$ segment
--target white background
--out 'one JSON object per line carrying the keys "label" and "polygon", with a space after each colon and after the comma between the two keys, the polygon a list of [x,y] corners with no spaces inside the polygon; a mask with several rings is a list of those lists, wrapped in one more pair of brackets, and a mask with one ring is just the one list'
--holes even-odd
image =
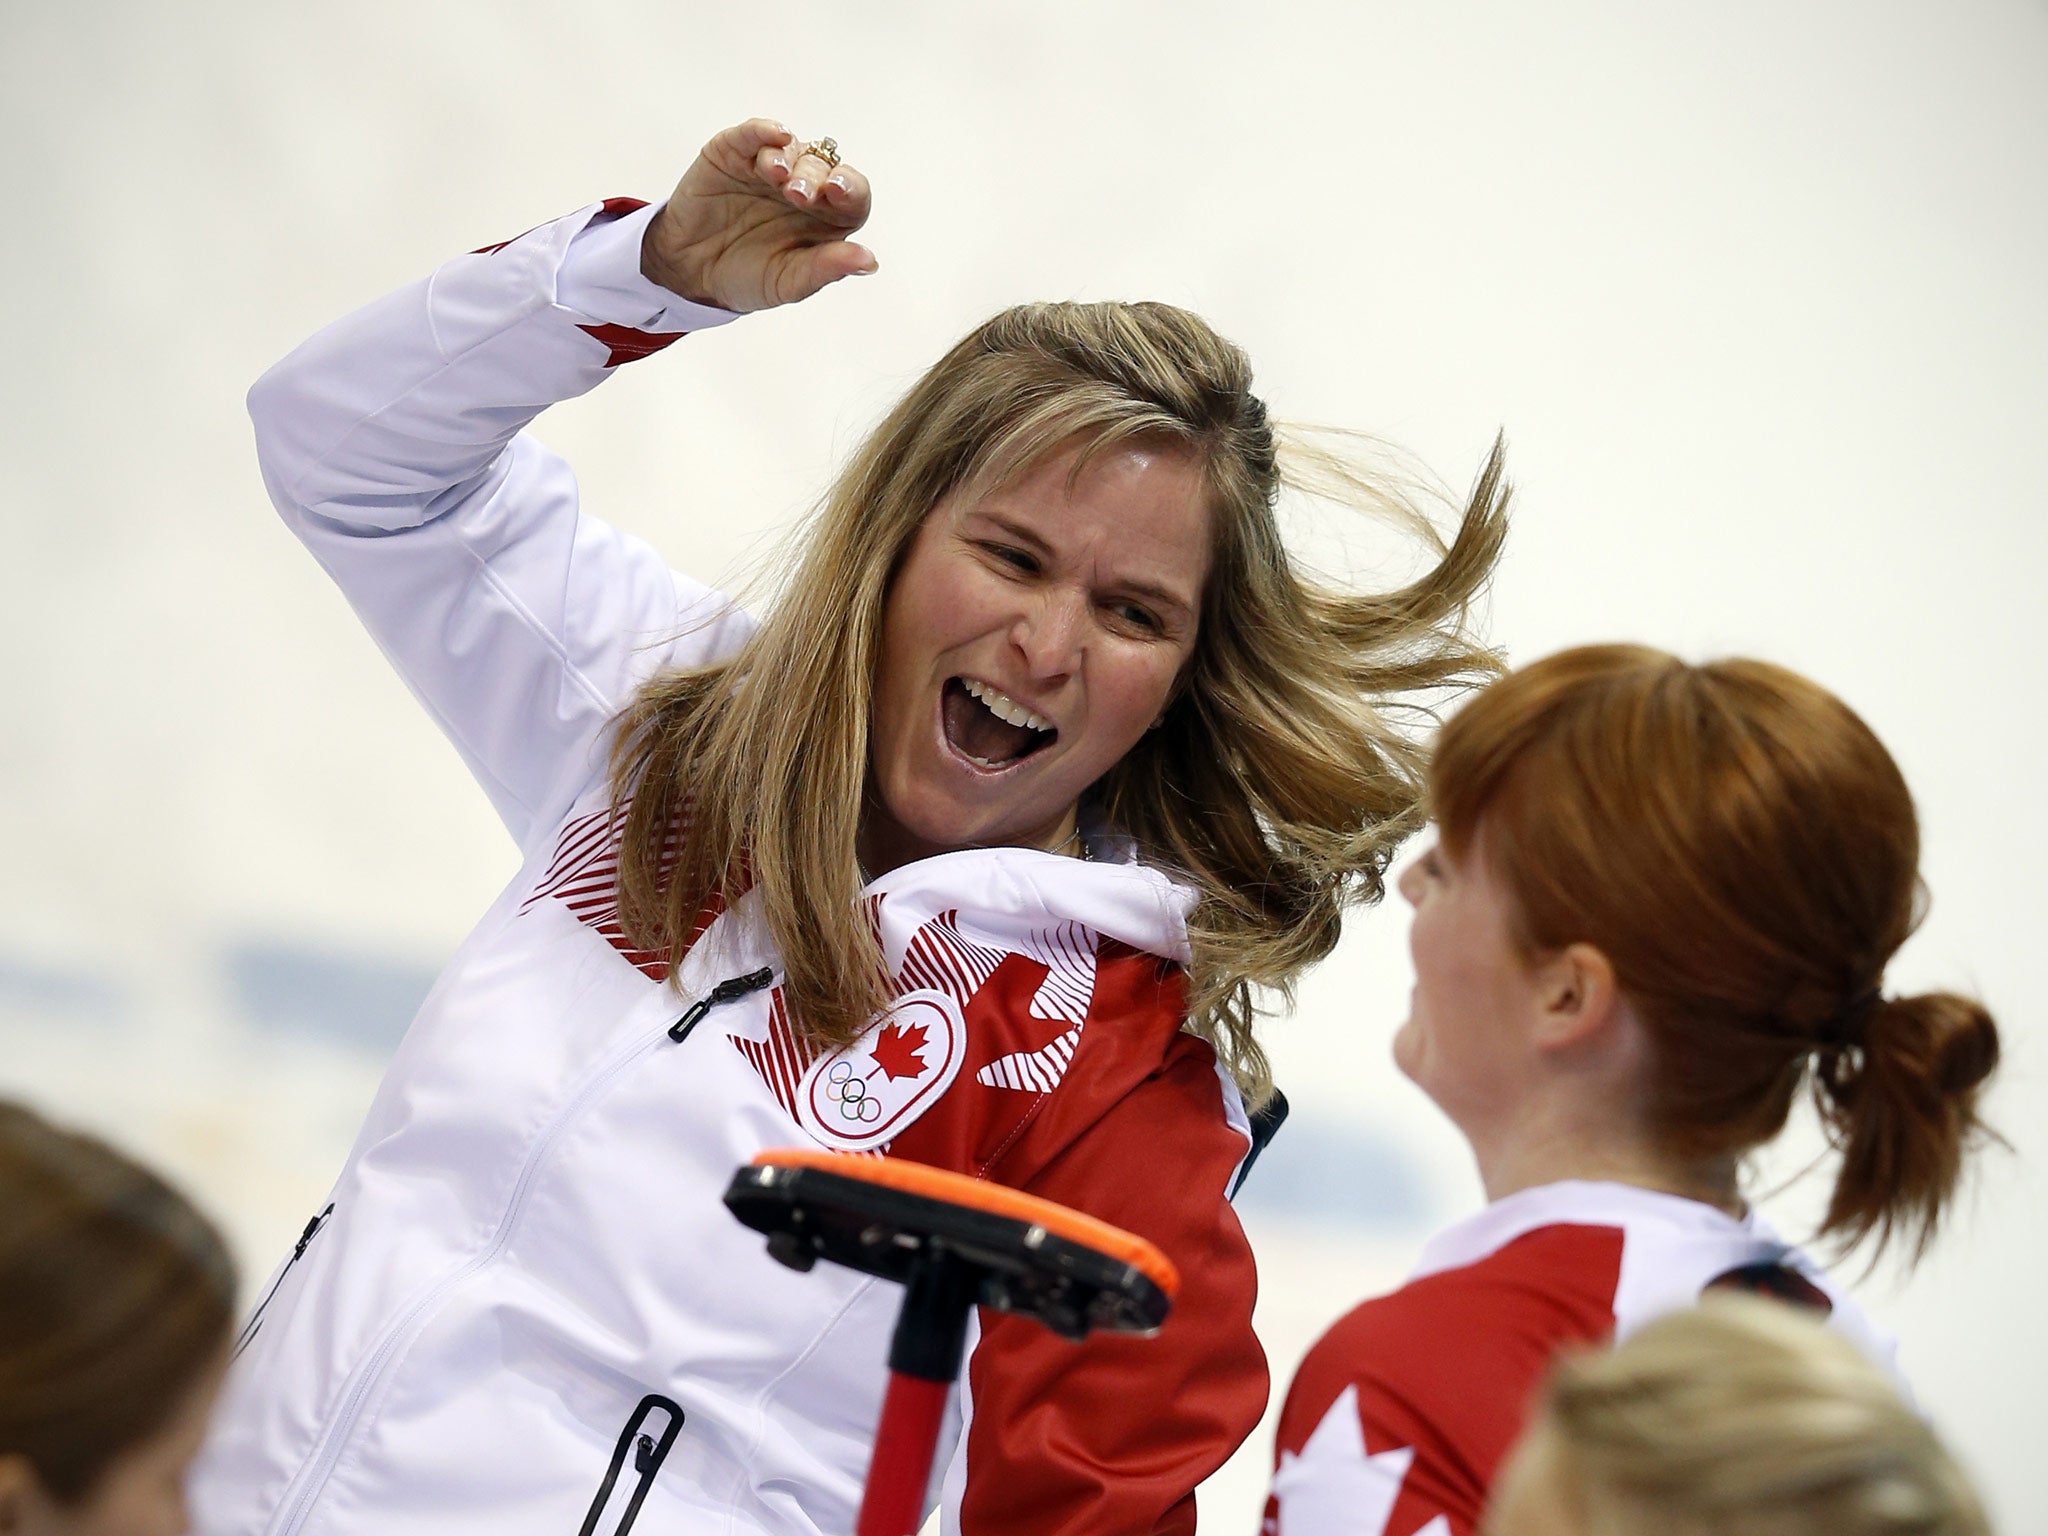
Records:
{"label": "white background", "polygon": [[[2036,1401],[2047,1357],[2041,945],[2044,482],[2048,484],[2048,7],[2037,0],[1770,4],[789,4],[773,9],[657,3],[5,4],[0,13],[7,356],[0,372],[0,642],[8,662],[0,768],[0,1088],[109,1131],[173,1169],[223,1217],[259,1277],[318,1203],[411,1003],[515,863],[482,798],[263,504],[239,400],[250,379],[316,325],[437,262],[608,193],[659,197],[712,128],[759,111],[835,136],[876,182],[879,275],[674,349],[542,424],[581,469],[589,503],[714,580],[762,558],[884,406],[955,337],[995,308],[1028,297],[1159,297],[1194,307],[1249,349],[1279,415],[1369,429],[1409,447],[1461,489],[1502,426],[1521,493],[1490,627],[1517,658],[1608,637],[1767,656],[1811,672],[1863,711],[1900,758],[1921,802],[1933,916],[1893,967],[1892,985],[1973,988],[2005,1022],[2009,1058],[1992,1107],[2013,1148],[1989,1157],[1946,1241],[1909,1280],[1886,1267],[1862,1283],[1932,1411],[2016,1532],[2048,1528]],[[1385,1062],[1409,983],[1399,910],[1365,912],[1270,1041],[1299,1113],[1247,1196],[1276,1378],[1337,1312],[1397,1279],[1429,1229],[1477,1200],[1462,1144]],[[1253,1529],[1271,1426],[1205,1492],[1205,1530]],[[1797,1228],[1819,1192],[1810,1182],[1768,1205]]]}

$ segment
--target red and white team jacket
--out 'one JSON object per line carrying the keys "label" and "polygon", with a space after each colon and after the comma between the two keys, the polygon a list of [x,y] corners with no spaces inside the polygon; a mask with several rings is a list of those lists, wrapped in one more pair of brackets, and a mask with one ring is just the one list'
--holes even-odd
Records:
{"label": "red and white team jacket", "polygon": [[545,405],[592,389],[612,367],[730,315],[693,306],[640,278],[641,212],[605,204],[470,255],[319,333],[256,385],[250,400],[270,494],[465,758],[524,852],[524,866],[454,957],[398,1049],[330,1200],[262,1295],[192,1491],[203,1536],[660,1536],[851,1531],[878,1413],[897,1288],[827,1266],[799,1275],[777,1265],[719,1201],[734,1169],[763,1148],[798,1143],[915,1159],[1065,1202],[1150,1238],[1178,1264],[1185,1289],[1159,1337],[1070,1344],[1015,1317],[979,1317],[928,1498],[959,1533],[1192,1531],[1194,1490],[1258,1421],[1268,1382],[1251,1324],[1253,1261],[1225,1194],[1250,1145],[1243,1106],[1209,1046],[1182,1032],[1188,892],[1098,840],[1093,863],[1022,849],[969,850],[892,870],[864,896],[899,998],[860,1043],[827,1055],[803,1043],[783,1007],[776,955],[749,899],[720,914],[683,958],[679,992],[619,931],[603,771],[612,718],[649,674],[730,654],[752,625],[721,597],[673,573],[652,549],[583,514],[569,468],[521,430]]}
{"label": "red and white team jacket", "polygon": [[1362,1304],[1332,1327],[1305,1357],[1290,1388],[1279,1425],[1277,1462],[1263,1528],[1271,1536],[1471,1536],[1498,1466],[1518,1435],[1546,1367],[1563,1348],[1621,1338],[1658,1315],[1690,1306],[1711,1286],[1764,1290],[1820,1309],[1871,1357],[1892,1370],[1894,1346],[1803,1253],[1781,1241],[1755,1213],[1740,1221],[1700,1202],[1617,1184],[1564,1181],[1511,1194],[1432,1240],[1415,1275],[1398,1291]]}

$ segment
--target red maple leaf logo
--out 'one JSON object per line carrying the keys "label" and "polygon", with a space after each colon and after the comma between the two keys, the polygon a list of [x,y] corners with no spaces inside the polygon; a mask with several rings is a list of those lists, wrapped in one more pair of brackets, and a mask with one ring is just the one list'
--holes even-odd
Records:
{"label": "red maple leaf logo", "polygon": [[926,1064],[920,1054],[928,1039],[927,1025],[915,1024],[907,1027],[891,1024],[882,1027],[870,1054],[880,1070],[885,1071],[891,1081],[922,1076],[926,1069]]}

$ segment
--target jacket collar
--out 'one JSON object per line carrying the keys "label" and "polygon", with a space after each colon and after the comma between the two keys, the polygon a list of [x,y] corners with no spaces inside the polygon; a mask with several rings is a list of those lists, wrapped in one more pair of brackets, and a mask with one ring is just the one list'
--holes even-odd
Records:
{"label": "jacket collar", "polygon": [[1474,1215],[1444,1230],[1428,1242],[1411,1279],[1476,1263],[1529,1232],[1551,1225],[1574,1224],[1630,1227],[1659,1226],[1675,1232],[1735,1234],[1762,1243],[1778,1245],[1782,1242],[1754,1208],[1741,1220],[1701,1201],[1631,1185],[1600,1181],[1566,1180],[1525,1189],[1501,1198]]}
{"label": "jacket collar", "polygon": [[1004,847],[962,850],[899,866],[871,882],[865,892],[875,908],[887,963],[892,971],[901,963],[905,947],[927,922],[954,911],[1010,948],[1010,940],[1063,923],[1077,923],[1104,937],[1184,965],[1190,960],[1186,921],[1197,894],[1155,869],[1136,863],[1077,859],[1034,849]]}

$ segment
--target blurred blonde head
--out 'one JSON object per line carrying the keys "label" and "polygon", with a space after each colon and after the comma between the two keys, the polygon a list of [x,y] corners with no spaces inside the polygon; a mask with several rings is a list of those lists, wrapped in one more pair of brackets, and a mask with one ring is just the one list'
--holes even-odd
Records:
{"label": "blurred blonde head", "polygon": [[1901,1399],[1889,1381],[1845,1339],[1793,1306],[1743,1297],[1715,1297],[1697,1309],[1660,1318],[1615,1349],[1569,1358],[1553,1372],[1526,1433],[1496,1483],[1481,1536],[1988,1536],[1991,1528],[1972,1486],[1928,1425]]}

